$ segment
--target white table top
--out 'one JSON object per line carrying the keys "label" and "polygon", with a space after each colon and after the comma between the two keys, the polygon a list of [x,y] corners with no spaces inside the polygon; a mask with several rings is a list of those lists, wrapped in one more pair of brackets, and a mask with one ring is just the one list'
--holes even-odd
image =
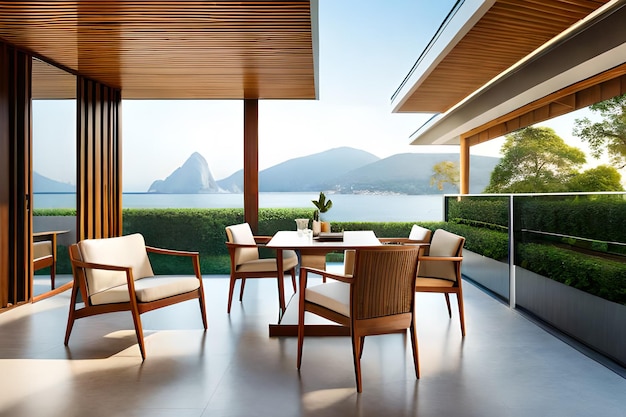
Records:
{"label": "white table top", "polygon": [[373,231],[345,231],[343,235],[343,240],[339,241],[325,241],[321,242],[304,235],[299,236],[297,231],[278,231],[268,243],[266,247],[278,249],[298,249],[311,248],[342,249],[375,246],[382,245],[376,236]]}

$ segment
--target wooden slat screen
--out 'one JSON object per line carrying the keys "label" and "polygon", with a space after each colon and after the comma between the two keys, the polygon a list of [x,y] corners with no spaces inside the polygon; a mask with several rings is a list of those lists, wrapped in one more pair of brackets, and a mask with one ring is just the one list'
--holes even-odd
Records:
{"label": "wooden slat screen", "polygon": [[[60,1],[56,0],[22,1],[0,1],[0,38],[55,64],[73,74],[85,76],[124,91],[124,99],[242,99],[249,98],[272,99],[316,99],[311,5],[309,0],[261,0],[233,1],[175,0]],[[59,97],[74,93],[72,85],[63,92],[64,83],[46,83],[48,87],[57,86],[60,91],[36,91],[42,94]]]}
{"label": "wooden slat screen", "polygon": [[121,209],[122,202],[120,112],[121,114],[121,91],[83,77],[78,77],[77,82],[78,129],[77,162],[77,236],[79,240],[87,238],[101,238],[119,236],[122,232]]}
{"label": "wooden slat screen", "polygon": [[31,245],[32,219],[29,206],[32,187],[32,180],[30,172],[31,162],[32,127],[31,102],[31,57],[4,43],[0,43],[0,309],[29,301],[32,296],[30,278],[32,271]]}

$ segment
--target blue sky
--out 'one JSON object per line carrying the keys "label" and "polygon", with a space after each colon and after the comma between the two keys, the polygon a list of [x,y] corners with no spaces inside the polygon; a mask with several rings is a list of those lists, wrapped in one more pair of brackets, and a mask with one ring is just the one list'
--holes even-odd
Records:
{"label": "blue sky", "polygon": [[[308,155],[339,146],[350,146],[368,151],[382,158],[402,152],[458,152],[458,147],[418,147],[409,145],[409,135],[430,118],[431,114],[391,114],[390,98],[454,4],[455,0],[319,0],[320,92],[318,100],[276,101],[259,101],[259,165],[264,169],[288,159]],[[123,170],[124,191],[146,191],[154,179],[163,179],[183,163],[195,150],[204,156],[215,178],[219,181],[243,167],[243,106],[241,101],[125,101],[123,105]],[[74,102],[37,102],[34,108],[34,170],[58,181],[75,183],[75,165],[57,163],[74,159]],[[502,141],[493,141],[478,148],[473,148],[472,153],[497,156]],[[556,131],[566,140],[572,129],[563,122],[552,122]]]}

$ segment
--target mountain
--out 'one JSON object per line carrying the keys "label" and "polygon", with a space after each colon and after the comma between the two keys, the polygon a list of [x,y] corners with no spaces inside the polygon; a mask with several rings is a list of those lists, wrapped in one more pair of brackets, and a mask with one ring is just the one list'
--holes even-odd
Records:
{"label": "mountain", "polygon": [[[442,191],[430,185],[430,180],[433,173],[432,169],[435,164],[445,161],[459,161],[459,155],[455,153],[405,153],[397,154],[356,169],[324,184],[323,189],[332,189],[342,193],[385,192],[395,192],[403,194],[425,194],[454,193],[459,191],[453,186],[447,183]],[[470,193],[481,193],[488,184],[490,179],[490,174],[499,161],[500,158],[471,155],[470,160],[471,173],[470,178]]]}
{"label": "mountain", "polygon": [[215,193],[221,191],[217,183],[213,177],[206,161],[199,153],[194,152],[185,162],[182,166],[178,168],[164,180],[157,180],[153,182],[148,191],[150,193],[192,194],[197,193]]}
{"label": "mountain", "polygon": [[33,192],[37,193],[56,192],[76,192],[76,187],[70,184],[57,181],[44,176],[36,172],[33,172]]}
{"label": "mountain", "polygon": [[[334,179],[356,169],[380,160],[378,157],[368,152],[348,147],[340,147],[314,154],[289,160],[259,172],[259,192],[268,192],[319,191],[326,183],[332,183]],[[240,170],[232,175],[217,182],[221,188],[232,192],[241,192],[243,188],[243,171]]]}
{"label": "mountain", "polygon": [[[447,183],[442,191],[430,184],[434,164],[445,161],[459,161],[459,153],[408,153],[398,154],[382,159],[368,152],[348,147],[341,147],[310,155],[292,159],[259,172],[259,192],[295,192],[328,190],[333,192],[349,194],[372,193],[394,193],[414,195],[421,194],[456,193],[459,189]],[[243,189],[243,170],[216,182],[211,174],[206,160],[196,152],[185,163],[164,180],[155,181],[148,192],[163,193],[193,193],[228,192],[241,193]],[[471,155],[470,193],[481,193],[490,181],[490,175],[500,158]]]}

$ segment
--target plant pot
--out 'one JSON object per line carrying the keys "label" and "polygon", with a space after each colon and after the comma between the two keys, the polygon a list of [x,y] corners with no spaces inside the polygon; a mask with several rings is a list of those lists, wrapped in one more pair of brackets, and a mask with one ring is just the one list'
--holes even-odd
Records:
{"label": "plant pot", "polygon": [[321,231],[321,222],[316,220],[313,220],[312,224],[312,228],[313,236],[318,236]]}

